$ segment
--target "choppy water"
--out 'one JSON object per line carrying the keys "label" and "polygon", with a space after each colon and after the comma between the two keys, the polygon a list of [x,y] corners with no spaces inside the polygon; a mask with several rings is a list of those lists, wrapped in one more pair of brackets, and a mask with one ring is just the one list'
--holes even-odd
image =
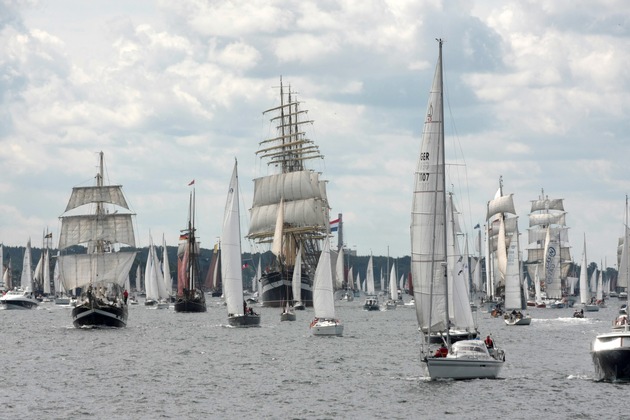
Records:
{"label": "choppy water", "polygon": [[482,334],[491,333],[508,356],[500,380],[426,381],[420,368],[415,313],[411,306],[391,311],[363,312],[361,299],[336,304],[338,315],[345,324],[344,337],[312,337],[308,328],[313,311],[298,312],[297,322],[280,322],[280,308],[256,308],[262,315],[262,328],[228,329],[226,310],[215,297],[208,301],[209,312],[200,314],[178,314],[171,310],[148,309],[141,305],[130,307],[127,329],[81,330],[73,328],[69,309],[46,303],[32,311],[0,311],[0,348],[3,366],[0,384],[0,418],[87,418],[96,419],[223,418],[230,419],[253,418],[455,418],[478,419],[499,416],[514,419],[548,418],[585,419],[620,418],[627,414],[625,401],[630,390],[630,385],[595,382],[589,347],[596,334],[608,331],[619,305],[612,299],[608,308],[579,320],[572,318],[572,309],[531,309],[533,321],[530,327],[506,327],[502,321],[480,312],[478,320]]}

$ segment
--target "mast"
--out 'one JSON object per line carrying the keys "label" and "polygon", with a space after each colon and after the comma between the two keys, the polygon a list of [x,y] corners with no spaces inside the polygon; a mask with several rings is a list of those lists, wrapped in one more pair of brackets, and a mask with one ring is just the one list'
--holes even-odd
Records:
{"label": "mast", "polygon": [[445,151],[444,126],[443,99],[443,77],[442,50],[443,40],[438,37],[439,51],[439,67],[440,89],[439,93],[440,99],[440,104],[442,108],[440,121],[439,123],[440,127],[438,152],[439,163],[442,172],[441,189],[442,211],[444,211],[443,236],[444,240],[442,240],[444,260],[441,264],[444,270],[445,309],[446,323],[447,346],[450,352],[451,342],[450,343],[449,315],[449,311],[447,263],[447,245],[446,200]]}

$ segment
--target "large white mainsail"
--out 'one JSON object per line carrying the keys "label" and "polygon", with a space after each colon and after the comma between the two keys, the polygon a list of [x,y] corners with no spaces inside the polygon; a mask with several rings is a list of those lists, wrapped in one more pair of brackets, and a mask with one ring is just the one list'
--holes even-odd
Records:
{"label": "large white mainsail", "polygon": [[233,171],[230,182],[225,209],[221,239],[221,266],[223,285],[223,290],[227,307],[228,315],[244,315],[241,252],[240,228],[238,194],[238,185],[237,162],[235,162]]}
{"label": "large white mainsail", "polygon": [[335,318],[332,269],[331,264],[329,240],[325,240],[321,254],[316,268],[313,286],[313,307],[316,318],[331,319]]}
{"label": "large white mainsail", "polygon": [[302,269],[302,250],[300,246],[297,252],[294,268],[292,276],[292,291],[294,299],[294,306],[301,303],[300,300],[301,287]]}
{"label": "large white mainsail", "polygon": [[446,258],[445,181],[445,171],[443,131],[442,59],[441,48],[429,96],[421,146],[414,179],[411,226],[411,267],[416,313],[419,328],[425,333],[433,331],[447,331],[447,306],[446,291],[447,285],[445,273]]}
{"label": "large white mainsail", "polygon": [[344,282],[344,274],[345,270],[344,259],[344,253],[343,248],[340,248],[338,253],[336,262],[335,267],[335,281],[334,285],[335,289],[342,289]]}
{"label": "large white mainsail", "polygon": [[366,291],[368,295],[374,295],[375,293],[374,277],[373,266],[373,258],[371,255],[370,258],[368,262],[366,273]]}
{"label": "large white mainsail", "polygon": [[516,237],[511,240],[507,251],[507,255],[505,279],[505,309],[522,309],[521,280],[521,263],[519,257],[519,250],[518,231],[515,233]]}
{"label": "large white mainsail", "polygon": [[584,245],[582,259],[582,264],[580,272],[580,304],[586,304],[590,302],[590,295],[588,283],[588,273],[587,275],[588,268],[587,261],[586,242],[584,237]]}
{"label": "large white mainsail", "polygon": [[20,282],[20,285],[23,291],[28,292],[34,292],[33,281],[32,256],[31,246],[31,242],[30,237],[24,252],[23,261],[23,265]]}

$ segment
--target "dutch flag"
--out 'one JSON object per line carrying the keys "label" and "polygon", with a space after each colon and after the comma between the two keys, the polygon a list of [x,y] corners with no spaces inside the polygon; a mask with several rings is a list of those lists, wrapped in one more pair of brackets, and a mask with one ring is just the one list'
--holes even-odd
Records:
{"label": "dutch flag", "polygon": [[336,232],[337,230],[338,232],[340,219],[339,218],[331,221],[330,222],[330,231],[332,232]]}

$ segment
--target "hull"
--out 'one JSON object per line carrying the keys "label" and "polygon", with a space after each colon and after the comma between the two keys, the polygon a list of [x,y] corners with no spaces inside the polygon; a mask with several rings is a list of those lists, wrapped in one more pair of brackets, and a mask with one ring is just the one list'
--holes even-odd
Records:
{"label": "hull", "polygon": [[0,299],[0,304],[4,306],[5,309],[10,310],[23,310],[36,308],[39,304],[33,299],[23,298],[25,299]]}
{"label": "hull", "polygon": [[311,324],[311,331],[314,336],[343,336],[343,325],[337,320],[318,320]]}
{"label": "hull", "polygon": [[246,314],[244,315],[238,315],[228,316],[228,324],[232,327],[256,327],[260,326],[260,314]]}
{"label": "hull", "polygon": [[506,324],[512,326],[517,325],[521,326],[530,325],[531,323],[531,317],[527,316],[519,319],[508,319],[510,318],[504,319],[504,320]]}
{"label": "hull", "polygon": [[438,379],[442,378],[455,379],[493,379],[497,378],[499,374],[504,362],[493,359],[482,360],[478,359],[440,358],[431,357],[426,359],[426,363],[431,379]]}
{"label": "hull", "polygon": [[[262,306],[267,307],[282,307],[285,303],[294,301],[292,289],[292,270],[285,273],[273,272],[263,274],[261,279],[262,287]],[[301,288],[301,300],[307,307],[312,307],[312,289],[309,277],[303,274]]]}
{"label": "hull", "polygon": [[73,325],[77,328],[87,328],[110,327],[121,328],[126,327],[128,312],[126,305],[113,305],[101,304],[94,302],[85,302],[77,305],[72,309]]}
{"label": "hull", "polygon": [[178,296],[174,304],[174,308],[175,312],[198,313],[207,311],[206,304],[204,293],[200,291],[195,291],[195,293],[189,293],[183,296]]}
{"label": "hull", "polygon": [[280,320],[283,321],[295,321],[296,319],[296,314],[292,312],[283,312],[281,315]]}
{"label": "hull", "polygon": [[614,332],[597,336],[592,346],[591,355],[594,365],[596,376],[598,380],[611,381],[630,381],[630,331]]}

